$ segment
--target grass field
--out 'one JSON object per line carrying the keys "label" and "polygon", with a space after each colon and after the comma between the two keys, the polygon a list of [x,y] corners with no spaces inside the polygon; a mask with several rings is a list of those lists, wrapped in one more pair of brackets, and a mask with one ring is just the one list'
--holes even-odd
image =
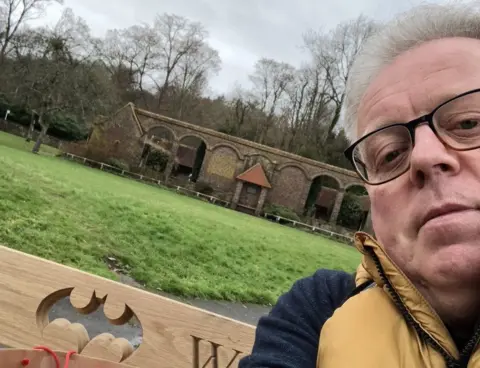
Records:
{"label": "grass field", "polygon": [[[26,151],[31,151],[33,147],[35,142],[31,141],[27,143],[24,139],[8,134],[4,132],[0,131],[0,145],[7,147],[13,148]],[[56,155],[59,151],[55,148],[46,145],[42,145],[40,149],[40,153],[44,155]]]}
{"label": "grass field", "polygon": [[[329,268],[353,271],[361,257],[353,248],[321,237],[279,225],[173,193],[169,191],[105,173],[48,155],[33,155],[21,138],[0,132],[0,244],[49,259],[106,277],[116,279],[117,275],[108,269],[106,258],[111,256],[117,259],[133,278],[152,290],[160,290],[180,295],[266,304],[275,302],[277,297],[288,289],[296,279],[311,274],[318,268]],[[42,151],[53,155],[56,151],[45,146]]]}

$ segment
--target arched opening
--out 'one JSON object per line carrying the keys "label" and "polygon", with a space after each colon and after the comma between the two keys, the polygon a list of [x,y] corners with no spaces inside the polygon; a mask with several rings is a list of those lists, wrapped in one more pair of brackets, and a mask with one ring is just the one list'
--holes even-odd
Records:
{"label": "arched opening", "polygon": [[338,225],[354,231],[362,230],[366,224],[370,207],[370,203],[367,191],[362,185],[352,185],[346,189],[338,217],[337,221]]}
{"label": "arched opening", "polygon": [[305,205],[304,211],[307,216],[313,218],[313,219],[328,222],[332,214],[332,213],[340,186],[338,180],[328,175],[319,175],[312,181]]}
{"label": "arched opening", "polygon": [[140,161],[140,166],[144,175],[156,178],[160,178],[162,173],[164,172],[170,157],[172,153],[172,149],[175,139],[173,132],[170,129],[158,126],[149,130],[143,138],[144,142],[143,150]]}
{"label": "arched opening", "polygon": [[197,182],[200,175],[206,151],[206,143],[200,138],[196,136],[187,136],[182,138],[181,138],[177,152],[176,163],[172,174],[177,180],[184,181]]}
{"label": "arched opening", "polygon": [[255,153],[248,156],[246,161],[246,165],[247,167],[251,167],[257,164],[260,164],[264,170],[266,175],[269,180],[271,180],[273,174],[274,166],[275,166],[273,162],[269,157],[262,154],[256,153]]}

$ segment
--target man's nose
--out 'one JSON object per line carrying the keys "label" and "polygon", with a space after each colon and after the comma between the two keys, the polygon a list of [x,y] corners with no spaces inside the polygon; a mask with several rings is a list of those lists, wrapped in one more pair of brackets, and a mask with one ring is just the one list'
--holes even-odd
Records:
{"label": "man's nose", "polygon": [[423,125],[416,128],[415,135],[415,144],[412,150],[410,168],[410,180],[418,187],[423,187],[427,181],[431,180],[439,174],[455,175],[460,169],[460,163],[458,159],[458,152],[445,146],[428,125]]}

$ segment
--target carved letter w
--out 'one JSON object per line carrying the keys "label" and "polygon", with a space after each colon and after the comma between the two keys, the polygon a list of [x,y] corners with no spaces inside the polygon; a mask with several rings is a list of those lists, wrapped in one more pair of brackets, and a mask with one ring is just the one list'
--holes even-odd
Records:
{"label": "carved letter w", "polygon": [[200,361],[200,342],[205,340],[192,335],[193,341],[193,368],[204,368],[208,367],[217,368],[230,368],[234,362],[237,358],[242,352],[235,349],[234,348],[235,354],[225,367],[220,367],[219,365],[218,348],[222,346],[218,344],[211,341],[208,341],[211,347],[211,351],[210,355],[203,364]]}

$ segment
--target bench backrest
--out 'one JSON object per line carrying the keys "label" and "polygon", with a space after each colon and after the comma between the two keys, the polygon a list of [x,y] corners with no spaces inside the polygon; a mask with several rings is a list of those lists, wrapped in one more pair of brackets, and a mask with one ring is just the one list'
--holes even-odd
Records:
{"label": "bench backrest", "polygon": [[[237,367],[239,359],[250,352],[254,341],[255,327],[135,288],[4,247],[0,246],[0,345],[13,348],[31,348],[38,345],[45,345],[53,349],[63,351],[74,350],[82,354],[123,363],[136,367],[217,367],[222,368]],[[112,323],[118,325],[125,324],[134,316],[140,322],[143,332],[143,339],[136,350],[125,338],[119,338],[107,333],[89,336],[83,325],[60,318],[50,322],[49,313],[55,303],[68,296],[73,307],[83,314],[90,314],[103,305],[105,317]]]}

